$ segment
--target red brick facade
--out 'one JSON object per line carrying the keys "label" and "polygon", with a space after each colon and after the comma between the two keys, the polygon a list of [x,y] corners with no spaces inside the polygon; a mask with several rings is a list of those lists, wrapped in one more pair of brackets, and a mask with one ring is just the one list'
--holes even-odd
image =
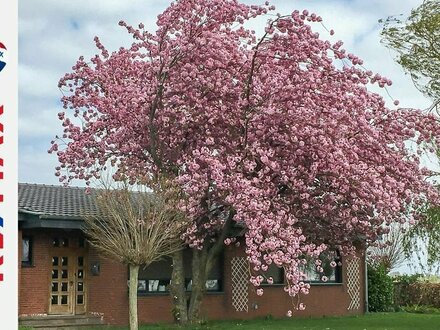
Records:
{"label": "red brick facade", "polygon": [[[20,267],[18,286],[19,286],[19,314],[46,314],[48,309],[50,277],[50,256],[48,252],[51,237],[47,235],[47,232],[40,230],[38,231],[27,231],[25,232],[19,231],[19,238],[26,236],[32,237],[33,241],[33,265]],[[22,244],[20,238],[19,245],[19,256],[21,256]]]}
{"label": "red brick facade", "polygon": [[[91,248],[88,252],[87,265],[89,269],[88,280],[87,312],[103,314],[105,322],[110,324],[121,325],[128,323],[128,303],[127,288],[128,271],[126,266],[101,257],[94,252]],[[244,256],[243,248],[227,247],[224,258],[224,293],[209,293],[204,298],[202,311],[205,318],[210,319],[243,319],[267,316],[284,317],[287,311],[293,308],[292,301],[283,290],[282,286],[266,286],[262,297],[257,296],[253,287],[249,285],[248,311],[237,312],[232,304],[232,297],[231,262],[232,258]],[[50,268],[51,262],[50,246],[52,238],[57,232],[44,229],[19,231],[19,237],[31,237],[33,241],[33,266],[25,267],[19,266],[19,315],[47,314],[49,309]],[[294,316],[314,316],[360,314],[364,312],[364,263],[362,257],[359,261],[360,295],[360,304],[359,308],[348,310],[351,299],[348,293],[346,264],[344,261],[342,272],[343,284],[313,285],[308,295],[301,298],[307,307],[305,311],[294,311]],[[157,295],[138,296],[139,318],[140,323],[173,322],[171,297],[167,294]],[[101,266],[99,275],[93,276],[90,272],[90,266],[97,263]],[[79,232],[72,231],[62,233],[71,237],[79,236]],[[20,239],[19,246],[19,252],[22,245]]]}

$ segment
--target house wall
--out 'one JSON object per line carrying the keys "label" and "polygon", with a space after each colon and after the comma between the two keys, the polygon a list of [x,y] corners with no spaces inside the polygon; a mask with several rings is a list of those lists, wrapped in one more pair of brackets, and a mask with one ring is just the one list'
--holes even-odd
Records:
{"label": "house wall", "polygon": [[[303,311],[294,311],[292,300],[284,291],[282,285],[265,287],[263,296],[257,296],[253,287],[249,286],[248,312],[237,312],[232,305],[232,282],[230,265],[233,257],[245,257],[244,250],[228,246],[225,253],[224,274],[224,293],[206,293],[202,305],[202,314],[205,319],[249,319],[271,315],[275,317],[285,317],[288,310],[292,310],[297,317],[363,314],[364,308],[364,285],[363,278],[364,270],[363,257],[360,261],[359,266],[360,281],[359,286],[361,290],[359,309],[347,310],[350,303],[346,279],[347,269],[347,264],[343,262],[343,284],[312,285],[309,295],[301,297],[301,301],[308,307]],[[90,260],[101,263],[101,272],[99,276],[91,277],[90,282],[92,289],[90,295],[89,311],[103,314],[105,321],[111,324],[122,325],[128,323],[128,309],[127,282],[128,274],[127,267],[101,257],[94,252]],[[173,307],[171,297],[167,293],[138,296],[138,314],[140,323],[173,322],[172,312]],[[111,283],[111,290],[106,283]]]}
{"label": "house wall", "polygon": [[[19,230],[19,273],[20,277],[19,282],[19,315],[47,314],[49,298],[49,267],[51,259],[49,252],[50,236],[48,236],[47,231],[41,230],[29,230],[23,231]],[[32,238],[33,242],[33,264],[30,266],[21,267],[21,260],[22,242],[21,237],[28,236]]]}
{"label": "house wall", "polygon": [[[19,228],[17,237],[18,241],[17,243],[18,245],[18,265],[17,263],[18,271],[18,278],[17,285],[19,298],[20,300],[20,293],[21,277],[22,279],[21,272],[21,263],[20,259],[22,254],[22,229],[21,231]],[[20,314],[20,311],[19,312]]]}
{"label": "house wall", "polygon": [[[245,257],[243,248],[227,247],[224,256],[224,292],[209,293],[205,295],[202,305],[202,316],[208,319],[247,319],[266,316],[285,317],[288,310],[292,310],[296,317],[359,314],[364,312],[364,265],[362,256],[359,263],[359,271],[360,305],[358,309],[348,310],[351,299],[348,293],[347,278],[347,263],[343,262],[342,278],[343,284],[312,285],[309,295],[302,296],[301,301],[308,307],[303,311],[295,311],[292,301],[283,290],[283,286],[264,286],[264,296],[257,296],[253,287],[249,284],[248,291],[248,311],[236,311],[232,304],[232,287],[231,264],[233,257]],[[117,325],[123,325],[128,323],[128,289],[127,285],[128,273],[127,267],[119,263],[104,258],[96,253],[93,249],[89,249],[88,265],[90,269],[93,264],[100,264],[100,270],[99,275],[89,275],[88,280],[89,289],[88,302],[88,312],[102,314],[106,323]],[[20,289],[20,314],[46,314],[48,310],[49,270],[50,263],[49,244],[53,235],[47,231],[25,231],[22,236],[32,236],[34,241],[33,253],[34,261],[33,267],[21,268]],[[173,322],[171,297],[166,293],[138,296],[138,311],[140,323]]]}
{"label": "house wall", "polygon": [[102,257],[94,250],[90,248],[89,253],[89,266],[99,263],[100,269],[99,275],[89,275],[89,312],[96,313],[104,315],[105,322],[111,324],[124,325],[128,323],[128,288],[127,284],[128,276],[128,268],[122,264]]}

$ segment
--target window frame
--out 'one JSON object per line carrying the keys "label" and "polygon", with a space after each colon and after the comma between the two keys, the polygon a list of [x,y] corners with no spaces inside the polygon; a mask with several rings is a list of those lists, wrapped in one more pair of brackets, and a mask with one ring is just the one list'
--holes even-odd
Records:
{"label": "window frame", "polygon": [[[21,266],[24,267],[33,267],[34,265],[33,260],[34,262],[33,253],[33,237],[31,236],[22,236],[22,241],[21,254],[20,259],[21,257]],[[24,247],[24,243],[27,239],[28,243],[28,259],[30,260],[24,261],[23,259]]]}
{"label": "window frame", "polygon": [[[273,264],[268,267],[270,267],[272,266],[277,268],[279,273],[279,277],[283,280],[280,282],[275,282],[271,284],[267,282],[267,278],[264,279],[263,283],[261,283],[261,286],[264,287],[271,287],[284,286],[286,285],[285,272],[283,267],[279,267]],[[268,275],[266,274],[264,273],[264,275]]]}
{"label": "window frame", "polygon": [[[139,285],[139,281],[146,281],[146,290],[137,290],[137,295],[140,296],[165,295],[169,295],[170,291],[169,290],[169,286],[171,282],[171,278],[160,277],[154,278],[150,278],[138,277],[138,287]],[[224,272],[225,262],[224,254],[223,253],[218,257],[219,267],[219,278],[209,278],[205,281],[218,280],[218,290],[212,290],[206,289],[204,294],[223,294],[225,291],[224,283],[225,284]],[[168,283],[165,287],[165,291],[149,291],[149,281],[156,281],[154,280],[161,281],[165,281]],[[187,288],[192,278],[185,277],[185,281],[184,284],[185,288],[185,292],[188,293],[192,290]],[[192,265],[192,263],[189,264]]]}
{"label": "window frame", "polygon": [[335,280],[329,280],[325,282],[321,279],[317,280],[316,279],[310,280],[305,280],[304,283],[308,283],[312,286],[339,285],[343,285],[343,261],[339,251],[338,250],[334,250],[332,251],[325,251],[328,252],[335,252],[336,254],[335,258],[333,259],[337,264],[334,268]]}
{"label": "window frame", "polygon": [[[139,286],[139,282],[141,281],[145,281],[146,283],[146,289],[144,290],[137,290],[137,295],[140,296],[163,295],[169,295],[170,291],[169,290],[169,286],[171,282],[171,279],[166,278],[158,279],[147,279],[143,278],[138,280],[138,288]],[[165,285],[165,290],[162,291],[158,290],[153,291],[149,291],[149,281],[166,281],[168,284]],[[207,279],[206,282],[212,280],[217,280],[218,282],[218,290],[211,290],[207,289],[205,290],[205,294],[220,294],[224,293],[224,283],[223,279]],[[189,278],[185,278],[185,292],[189,294],[192,290],[188,288],[189,284],[192,279]]]}

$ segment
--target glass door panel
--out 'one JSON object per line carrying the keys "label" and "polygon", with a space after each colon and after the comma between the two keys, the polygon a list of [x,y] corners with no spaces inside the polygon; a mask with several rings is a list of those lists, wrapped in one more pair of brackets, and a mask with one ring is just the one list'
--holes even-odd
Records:
{"label": "glass door panel", "polygon": [[73,306],[71,297],[73,289],[73,279],[74,275],[73,268],[69,266],[70,255],[65,251],[58,251],[62,253],[57,255],[52,254],[51,263],[50,289],[49,310],[49,314],[72,314]]}
{"label": "glass door panel", "polygon": [[76,256],[75,265],[76,270],[75,275],[75,314],[84,314],[86,311],[86,277],[85,260],[85,256],[81,254]]}

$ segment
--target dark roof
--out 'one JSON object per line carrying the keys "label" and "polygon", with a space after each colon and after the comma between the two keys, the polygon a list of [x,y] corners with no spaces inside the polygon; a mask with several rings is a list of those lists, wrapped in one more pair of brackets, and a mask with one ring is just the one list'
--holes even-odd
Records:
{"label": "dark roof", "polygon": [[51,185],[19,183],[18,188],[18,209],[19,213],[25,213],[39,216],[39,218],[66,219],[81,219],[84,214],[96,214],[96,207],[93,200],[93,194],[86,194],[86,188],[78,187],[68,187]]}

